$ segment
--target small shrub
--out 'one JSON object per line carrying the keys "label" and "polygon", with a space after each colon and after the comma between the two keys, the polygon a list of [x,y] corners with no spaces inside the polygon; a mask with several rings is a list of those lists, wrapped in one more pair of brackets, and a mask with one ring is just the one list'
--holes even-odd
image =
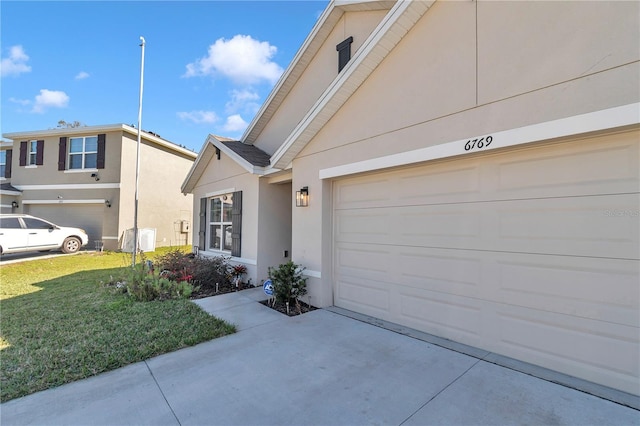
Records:
{"label": "small shrub", "polygon": [[188,298],[193,291],[193,286],[186,281],[175,281],[155,273],[148,263],[142,257],[142,262],[129,269],[122,280],[118,281],[119,287],[136,301],[168,300],[171,299]]}
{"label": "small shrub", "polygon": [[193,271],[195,259],[193,254],[189,254],[179,249],[174,249],[161,256],[157,257],[153,269],[159,271],[163,277],[176,281],[185,281],[190,282],[193,277]]}
{"label": "small shrub", "polygon": [[301,307],[297,299],[307,293],[306,282],[307,278],[303,278],[303,272],[306,268],[300,266],[291,261],[282,264],[277,268],[268,267],[268,274],[273,286],[275,299],[280,302],[287,303],[291,305],[295,303],[299,311],[301,311]]}
{"label": "small shrub", "polygon": [[191,273],[192,281],[202,288],[215,288],[217,283],[219,289],[231,288],[231,274],[230,267],[228,262],[229,258],[222,256],[217,256],[215,257],[198,257],[193,260]]}

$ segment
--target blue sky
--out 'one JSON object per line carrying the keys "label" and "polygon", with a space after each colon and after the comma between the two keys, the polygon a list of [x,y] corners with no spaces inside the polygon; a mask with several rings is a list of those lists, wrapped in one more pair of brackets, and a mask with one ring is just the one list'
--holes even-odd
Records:
{"label": "blue sky", "polygon": [[239,138],[309,33],[328,1],[88,1],[4,1],[0,3],[1,94],[0,133],[57,128],[59,120],[87,125],[100,125],[121,123],[137,125],[141,58],[140,36],[145,37],[144,80],[142,128],[198,152],[209,133],[235,138]]}

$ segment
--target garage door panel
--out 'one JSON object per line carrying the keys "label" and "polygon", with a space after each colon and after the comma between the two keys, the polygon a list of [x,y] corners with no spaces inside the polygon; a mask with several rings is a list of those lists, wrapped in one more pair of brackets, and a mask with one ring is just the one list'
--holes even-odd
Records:
{"label": "garage door panel", "polygon": [[403,286],[429,290],[435,292],[462,295],[469,297],[479,297],[482,291],[478,288],[483,272],[483,262],[478,257],[478,253],[441,250],[420,248],[407,253],[403,248],[393,260],[396,267],[396,277],[398,284]]}
{"label": "garage door panel", "polygon": [[367,279],[383,281],[390,279],[389,272],[391,266],[392,258],[387,247],[374,247],[350,244],[345,244],[335,248],[335,265],[339,269],[342,276],[355,276]]}
{"label": "garage door panel", "polygon": [[[382,245],[423,246],[444,248],[531,253],[635,259],[640,259],[640,227],[637,213],[640,197],[636,194],[504,201],[492,203],[473,203],[348,210],[337,210],[335,216],[336,242],[364,243]],[[615,216],[616,212],[630,212],[625,215]]]}
{"label": "garage door panel", "polygon": [[540,310],[628,326],[637,326],[640,322],[640,289],[638,283],[638,266],[636,262],[610,259],[569,258],[561,257],[503,254],[495,260],[495,273],[490,279],[497,284],[492,301],[507,305]]}
{"label": "garage door panel", "polygon": [[499,341],[497,345],[505,355],[519,359],[579,377],[588,377],[594,381],[632,393],[637,391],[640,360],[638,333],[637,327],[619,326],[613,328],[602,322],[552,313],[511,307],[502,305],[496,313],[499,333]]}
{"label": "garage door panel", "polygon": [[336,295],[341,301],[343,307],[380,318],[385,319],[390,319],[393,317],[390,313],[390,290],[385,282],[377,282],[370,280],[351,279],[345,278],[336,283],[337,294]]}
{"label": "garage door panel", "polygon": [[411,327],[422,330],[435,335],[446,335],[451,339],[471,345],[476,346],[481,342],[482,337],[483,311],[482,304],[479,300],[462,296],[399,286],[394,296],[397,300],[398,306],[396,317],[402,318],[402,323]]}
{"label": "garage door panel", "polygon": [[[627,182],[632,185],[637,185],[638,155],[638,146],[633,141],[623,140],[615,142],[606,138],[600,138],[588,141],[583,146],[578,148],[559,145],[553,149],[524,151],[509,158],[502,156],[496,158],[498,177],[496,191],[501,192],[507,190],[523,191],[541,189],[548,195],[554,188],[560,189],[563,194],[567,194],[567,188],[576,186],[583,187],[590,186],[595,183],[600,187],[604,185],[613,186],[619,191],[621,182]],[[610,139],[617,139],[615,135]]]}
{"label": "garage door panel", "polygon": [[[532,200],[519,200],[497,203],[493,210],[498,220],[497,229],[488,229],[485,240],[489,243],[487,249],[508,251],[616,258],[640,259],[639,238],[640,231],[638,220],[631,215],[615,218],[608,214],[609,211],[633,211],[640,203],[639,194],[625,194],[587,197],[552,198]],[[488,239],[493,235],[498,236],[497,240],[492,242]],[[476,206],[479,210],[490,211],[483,206]]]}

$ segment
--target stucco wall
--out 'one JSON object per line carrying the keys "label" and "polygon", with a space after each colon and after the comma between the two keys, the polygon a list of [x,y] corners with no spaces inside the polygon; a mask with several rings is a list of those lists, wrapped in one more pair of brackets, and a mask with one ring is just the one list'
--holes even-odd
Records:
{"label": "stucco wall", "polygon": [[256,141],[254,145],[272,155],[282,142],[282,135],[289,134],[338,74],[338,53],[335,46],[350,36],[354,39],[351,47],[352,57],[386,13],[382,11],[370,11],[366,12],[347,12],[338,22],[317,54],[310,62],[304,73]]}
{"label": "stucco wall", "polygon": [[[639,3],[632,2],[437,2],[296,158],[293,162],[293,187],[309,186],[312,196],[309,209],[293,209],[293,260],[317,271],[327,271],[322,255],[330,252],[330,235],[324,235],[319,223],[330,223],[330,202],[317,196],[330,190],[330,182],[321,182],[318,176],[320,169],[448,142],[498,131],[638,102],[640,97],[640,53],[638,31]],[[332,304],[326,288],[331,288],[331,277],[322,274],[322,279],[311,280],[312,289],[325,304]]]}

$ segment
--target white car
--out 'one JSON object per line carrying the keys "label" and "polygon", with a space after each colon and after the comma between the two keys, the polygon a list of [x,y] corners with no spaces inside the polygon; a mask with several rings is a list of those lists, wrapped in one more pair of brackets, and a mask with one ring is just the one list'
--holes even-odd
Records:
{"label": "white car", "polygon": [[74,253],[88,243],[88,236],[84,229],[59,226],[40,218],[23,214],[0,214],[0,254],[16,253],[20,252],[39,251],[60,250],[65,253]]}

